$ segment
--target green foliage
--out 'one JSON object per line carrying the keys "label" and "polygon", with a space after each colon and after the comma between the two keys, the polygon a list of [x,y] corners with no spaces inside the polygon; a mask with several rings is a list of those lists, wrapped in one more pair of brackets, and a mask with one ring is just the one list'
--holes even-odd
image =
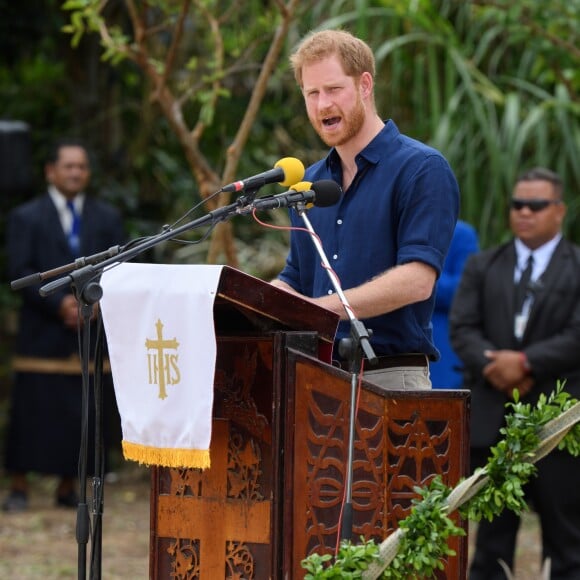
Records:
{"label": "green foliage", "polygon": [[[269,7],[265,10],[262,2],[234,3],[226,11],[215,1],[195,2],[182,14],[182,3],[159,1],[146,8],[139,6],[135,9],[140,24],[145,50],[127,30],[136,26],[128,26],[123,15],[112,17],[107,9],[111,2],[99,0],[67,0],[62,7],[70,14],[70,21],[61,29],[70,36],[74,47],[84,35],[97,31],[107,31],[100,36],[103,50],[102,59],[115,65],[128,58],[145,61],[162,76],[169,89],[187,105],[184,110],[190,127],[199,122],[208,126],[212,125],[218,112],[218,102],[242,94],[245,100],[249,97],[252,81],[256,78],[277,20],[275,8]],[[183,34],[177,44],[173,45],[177,36],[177,23],[183,15]],[[239,80],[248,85],[237,84]],[[173,56],[168,60],[170,51]]]}
{"label": "green foliage", "polygon": [[[130,193],[131,205],[142,215],[157,215],[158,224],[171,223],[199,201],[199,174],[191,175],[191,156],[203,157],[203,167],[219,175],[228,162],[228,152],[248,105],[253,88],[279,19],[279,6],[258,1],[231,4],[227,8],[214,1],[187,4],[162,1],[135,6],[134,18],[129,18],[127,8],[112,2],[92,0],[68,0],[64,5],[69,21],[63,29],[73,40],[90,37],[91,30],[100,30],[101,58],[114,66],[115,74],[122,73],[124,91],[130,92],[130,98],[121,93],[123,133],[130,128],[137,133],[125,142],[123,160],[132,164],[120,167],[122,174],[117,176],[116,185]],[[295,154],[272,135],[282,132],[285,118],[293,115],[288,103],[288,91],[299,101],[299,93],[292,82],[291,91],[279,89],[285,66],[283,62],[279,71],[270,79],[276,94],[262,103],[262,112],[252,128],[249,145],[244,148],[238,171],[241,175],[262,172],[266,163],[274,164],[282,155]],[[182,129],[179,135],[165,113],[161,116],[156,98],[160,81],[176,101],[172,111],[182,108],[176,115],[195,141],[196,154],[185,154],[184,142],[188,138]],[[236,237],[244,242],[272,235],[247,219],[234,222]],[[157,257],[168,261],[183,260],[187,254],[197,261],[206,261],[198,251],[190,253],[169,244]],[[160,75],[155,82],[143,72],[149,67]],[[182,169],[173,168],[163,153]],[[261,274],[259,266],[253,264],[250,269]],[[138,102],[137,91],[142,93],[142,102]]]}
{"label": "green foliage", "polygon": [[[447,556],[454,556],[455,552],[448,545],[447,540],[452,536],[465,535],[465,531],[456,525],[448,515],[446,501],[451,490],[442,483],[440,476],[436,476],[426,488],[415,488],[418,497],[414,499],[410,515],[398,524],[403,531],[397,555],[384,571],[382,577],[394,580],[401,580],[417,577],[423,578],[434,577],[436,572],[444,567],[441,559]],[[361,537],[361,544],[355,546],[349,542],[342,542],[338,554],[334,559],[328,554],[321,556],[315,553],[303,560],[302,565],[309,573],[304,577],[308,580],[342,578],[361,578],[363,571],[367,570],[370,564],[379,560],[378,548],[372,540],[366,541]]]}
{"label": "green foliage", "polygon": [[[491,448],[491,455],[483,471],[490,477],[490,484],[485,487],[468,503],[467,507],[460,510],[463,516],[475,521],[485,518],[491,520],[506,507],[518,514],[527,507],[524,498],[523,487],[536,473],[536,467],[531,461],[540,441],[540,434],[542,426],[559,416],[576,402],[563,388],[563,383],[558,383],[556,390],[548,398],[543,393],[535,406],[522,403],[516,393],[514,401],[505,405],[512,410],[506,416],[506,426],[501,429],[502,439],[497,445]],[[576,456],[580,451],[580,426],[576,424],[559,445]]]}
{"label": "green foliage", "polygon": [[392,117],[403,132],[430,143],[444,153],[456,173],[462,194],[461,216],[477,228],[483,248],[502,241],[509,236],[507,204],[517,175],[531,166],[543,164],[562,175],[569,204],[564,230],[573,240],[580,241],[580,202],[573,194],[580,186],[580,67],[579,34],[580,0],[548,2],[529,0],[523,2],[493,1],[418,0],[413,2],[383,1],[343,2],[334,10],[330,2],[322,2],[318,9],[329,14],[321,27],[343,26],[356,32],[363,31],[377,58],[377,106],[383,117]]}
{"label": "green foliage", "polygon": [[361,537],[361,544],[354,544],[348,541],[342,542],[332,564],[327,566],[333,558],[330,554],[319,555],[315,553],[303,560],[302,566],[308,573],[304,576],[305,580],[313,580],[352,579],[361,578],[363,571],[367,570],[370,564],[378,559],[378,547],[372,540],[366,541]]}
{"label": "green foliage", "polygon": [[72,35],[71,42],[74,47],[78,46],[82,38],[86,33],[98,31],[103,22],[100,16],[100,2],[95,0],[67,0],[62,4],[62,9],[66,11],[70,11],[70,23],[63,26],[62,31]]}
{"label": "green foliage", "polygon": [[413,507],[409,516],[399,523],[399,527],[405,532],[401,539],[398,552],[394,559],[384,573],[382,578],[397,579],[406,579],[418,574],[422,578],[434,577],[436,572],[444,568],[441,559],[447,556],[454,556],[456,552],[447,545],[448,538],[452,536],[465,535],[465,531],[456,525],[447,514],[446,500],[451,490],[443,484],[441,478],[437,475],[427,488],[414,488],[420,498],[413,499]]}

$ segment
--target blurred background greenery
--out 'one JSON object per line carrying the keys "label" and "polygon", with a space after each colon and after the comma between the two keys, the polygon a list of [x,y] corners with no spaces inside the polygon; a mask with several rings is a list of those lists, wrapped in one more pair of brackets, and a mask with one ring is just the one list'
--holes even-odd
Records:
{"label": "blurred background greenery", "polygon": [[[269,169],[280,157],[295,156],[308,165],[326,151],[310,127],[286,57],[299,39],[312,28],[343,27],[364,38],[376,52],[378,67],[376,94],[378,110],[384,118],[392,117],[402,131],[442,150],[457,175],[462,195],[461,217],[476,227],[483,248],[507,238],[507,202],[516,175],[535,164],[549,167],[564,177],[568,207],[567,234],[580,243],[579,202],[580,152],[580,0],[461,1],[445,0],[319,0],[305,1],[133,0],[29,0],[25,3],[0,0],[0,235],[4,236],[6,211],[44,188],[43,165],[49,141],[62,134],[82,136],[94,153],[93,189],[122,209],[130,237],[153,234],[174,221],[224,183]],[[219,229],[208,240],[192,245],[163,244],[146,257],[153,261],[230,263],[266,280],[281,268],[286,252],[287,234],[261,227],[246,215],[228,223],[229,244],[214,246]],[[0,400],[4,399],[9,383],[8,361],[18,296],[10,290],[5,269],[5,249],[0,245]],[[284,211],[264,216],[269,222],[287,223]],[[193,231],[186,238],[199,242],[204,232]],[[202,215],[214,206],[203,205],[193,216]]]}

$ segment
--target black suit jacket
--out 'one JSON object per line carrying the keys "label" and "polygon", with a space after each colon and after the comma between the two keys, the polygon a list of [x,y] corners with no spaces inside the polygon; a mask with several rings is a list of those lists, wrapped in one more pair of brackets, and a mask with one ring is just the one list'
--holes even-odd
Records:
{"label": "black suit jacket", "polygon": [[[11,280],[52,269],[74,261],[55,206],[47,193],[14,209],[8,216],[7,233],[8,272]],[[40,284],[23,289],[16,353],[21,355],[48,358],[62,358],[78,352],[77,334],[75,330],[65,328],[58,312],[63,297],[72,291],[67,287],[43,299],[39,294]],[[125,237],[120,213],[110,205],[88,195],[83,206],[81,236],[81,255],[88,256],[124,242]]]}
{"label": "black suit jacket", "polygon": [[535,381],[534,388],[521,400],[535,404],[541,392],[548,394],[554,390],[559,379],[566,379],[566,390],[580,400],[580,248],[565,240],[560,241],[546,270],[536,285],[535,297],[522,343],[518,343],[514,337],[514,287],[513,278],[516,259],[514,241],[471,256],[466,265],[450,312],[450,332],[452,345],[464,365],[464,387],[471,389],[471,447],[489,447],[498,441],[500,428],[504,424],[505,406],[509,399],[484,380],[481,369],[489,362],[483,354],[484,350],[511,349],[524,351],[530,363]]}

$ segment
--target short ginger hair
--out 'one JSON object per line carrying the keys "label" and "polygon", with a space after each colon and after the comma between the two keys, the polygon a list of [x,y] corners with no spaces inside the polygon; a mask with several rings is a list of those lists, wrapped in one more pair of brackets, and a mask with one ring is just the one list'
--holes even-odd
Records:
{"label": "short ginger hair", "polygon": [[290,57],[290,62],[298,85],[302,88],[302,70],[305,65],[311,64],[337,54],[346,75],[357,78],[367,71],[374,77],[375,73],[375,60],[373,52],[365,42],[346,31],[340,30],[324,30],[311,33],[305,37],[296,50]]}

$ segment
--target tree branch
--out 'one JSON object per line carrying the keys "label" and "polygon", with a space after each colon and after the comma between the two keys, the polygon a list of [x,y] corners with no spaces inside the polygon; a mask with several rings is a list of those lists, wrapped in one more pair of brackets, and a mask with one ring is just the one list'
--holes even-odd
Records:
{"label": "tree branch", "polygon": [[[215,69],[223,73],[224,61],[224,44],[218,20],[214,18],[207,10],[202,2],[195,3],[205,16],[209,23],[212,30],[215,46],[215,52],[216,62]],[[222,78],[222,74],[215,74],[214,70],[211,96],[209,100],[210,107],[214,108],[219,96],[219,91],[222,85],[218,78]],[[199,142],[206,126],[205,122],[200,118],[192,132],[193,139]]]}
{"label": "tree branch", "polygon": [[[267,89],[268,82],[277,63],[296,9],[299,4],[299,0],[292,0],[286,5],[277,3],[280,7],[282,15],[282,22],[276,30],[273,40],[263,64],[248,105],[237,133],[228,151],[227,161],[223,174],[224,181],[230,181],[240,158],[243,147],[247,141],[250,131],[255,120]],[[230,200],[224,200],[223,204],[227,204]]]}
{"label": "tree branch", "polygon": [[191,4],[191,0],[184,0],[182,6],[180,14],[176,25],[171,44],[169,48],[165,62],[165,65],[161,81],[160,88],[165,85],[174,65],[178,47],[183,36],[183,32],[185,23],[189,10]]}

